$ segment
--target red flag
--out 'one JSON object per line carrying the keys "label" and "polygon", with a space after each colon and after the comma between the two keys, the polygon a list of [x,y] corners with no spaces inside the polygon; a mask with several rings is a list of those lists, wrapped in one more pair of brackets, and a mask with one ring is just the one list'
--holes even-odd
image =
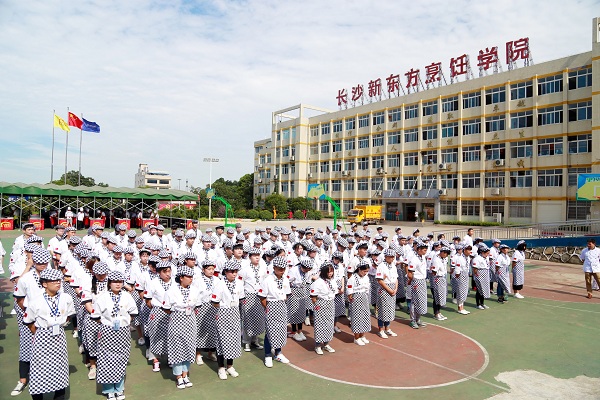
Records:
{"label": "red flag", "polygon": [[68,114],[68,124],[69,126],[73,126],[78,128],[81,129],[83,124],[82,120],[74,114],[70,112]]}

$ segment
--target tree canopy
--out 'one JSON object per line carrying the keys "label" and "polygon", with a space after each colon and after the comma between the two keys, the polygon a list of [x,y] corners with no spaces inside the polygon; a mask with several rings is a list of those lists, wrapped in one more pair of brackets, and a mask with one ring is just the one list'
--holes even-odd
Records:
{"label": "tree canopy", "polygon": [[[66,177],[66,184],[73,186],[79,186],[79,172],[74,170],[67,172]],[[87,187],[96,186],[108,187],[109,185],[105,183],[100,182],[96,183],[94,178],[81,175],[81,186],[89,186]],[[49,182],[58,185],[65,185],[65,174],[62,174],[60,178],[56,180]]]}

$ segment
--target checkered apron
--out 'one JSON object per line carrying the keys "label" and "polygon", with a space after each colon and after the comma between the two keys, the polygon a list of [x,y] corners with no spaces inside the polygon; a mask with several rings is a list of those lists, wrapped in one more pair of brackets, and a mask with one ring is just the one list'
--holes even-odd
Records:
{"label": "checkered apron", "polygon": [[507,268],[505,267],[500,267],[496,275],[497,277],[497,281],[499,286],[501,286],[504,291],[509,294],[511,293],[510,285],[509,272]]}
{"label": "checkered apron", "polygon": [[33,344],[33,335],[31,331],[28,326],[24,325],[23,320],[24,312],[15,302],[14,307],[16,314],[17,322],[19,330],[19,361],[27,362],[31,362],[31,356]]}
{"label": "checkered apron", "polygon": [[447,281],[446,276],[438,276],[432,275],[430,279],[430,285],[433,291],[433,295],[435,300],[438,305],[442,306],[446,306],[447,288]]}
{"label": "checkered apron", "polygon": [[98,351],[98,336],[100,325],[99,323],[91,319],[90,315],[86,310],[83,318],[84,331],[83,329],[84,335],[82,339],[82,343],[84,347],[88,353],[89,357],[93,358],[97,357]]}
{"label": "checkered apron", "polygon": [[241,324],[239,308],[237,307],[225,308],[218,307],[216,318],[217,336],[217,354],[222,356],[226,359],[233,359],[241,357]]}
{"label": "checkered apron", "polygon": [[469,288],[469,277],[467,271],[461,273],[458,277],[454,279],[456,283],[456,299],[458,304],[463,304],[468,296]]}
{"label": "checkered apron", "polygon": [[269,337],[273,349],[278,349],[284,347],[287,341],[287,330],[288,318],[286,302],[282,300],[277,301],[267,301],[266,324],[266,333]]}
{"label": "checkered apron", "polygon": [[427,314],[427,284],[426,279],[413,279],[410,286],[411,288],[411,307],[413,307],[415,314],[422,315]]}
{"label": "checkered apron", "polygon": [[497,276],[495,270],[495,265],[496,259],[491,257],[489,257],[489,278],[490,282],[497,282]]}
{"label": "checkered apron", "polygon": [[397,268],[398,278],[398,287],[396,295],[396,300],[398,300],[406,297],[405,280],[405,274],[403,269],[399,267]]}
{"label": "checkered apron", "polygon": [[63,389],[69,386],[69,367],[66,337],[63,329],[61,327],[59,335],[52,336],[52,328],[37,328],[33,341],[32,352],[31,356],[29,381],[29,390],[31,395],[53,392],[57,390]]}
{"label": "checkered apron", "polygon": [[129,325],[123,326],[115,331],[112,326],[101,324],[99,331],[98,340],[97,383],[104,384],[112,384],[120,382],[125,376],[127,364],[130,356],[131,340],[131,333]]}
{"label": "checkered apron", "polygon": [[154,355],[158,356],[167,354],[168,327],[169,315],[160,307],[155,306],[151,310],[148,325],[148,330],[146,333],[150,339],[150,350]]}
{"label": "checkered apron", "polygon": [[352,322],[351,327],[353,333],[363,333],[370,332],[371,326],[370,306],[369,301],[370,299],[368,294],[364,292],[360,293],[354,293],[351,304],[350,313]]}
{"label": "checkered apron", "polygon": [[524,260],[520,260],[516,262],[514,267],[512,271],[513,273],[513,285],[517,286],[518,285],[524,285]]}
{"label": "checkered apron", "polygon": [[452,293],[453,297],[456,297],[457,289],[457,285],[458,283],[456,277],[452,273],[450,280]]}
{"label": "checkered apron", "polygon": [[216,319],[217,309],[209,302],[203,303],[195,309],[197,329],[196,349],[212,349],[217,347]]}
{"label": "checkered apron", "polygon": [[168,334],[167,347],[168,361],[169,365],[178,364],[184,362],[194,362],[196,355],[196,334],[197,330],[196,321],[196,317],[193,312],[189,317],[185,311],[174,311],[169,315]]}
{"label": "checkered apron", "polygon": [[[246,293],[245,298],[241,300],[243,320],[243,326],[248,336],[250,337],[262,334],[265,330],[265,314],[264,309],[256,293]],[[286,319],[287,317],[287,309],[286,311]]]}
{"label": "checkered apron", "polygon": [[[395,317],[395,296],[392,296],[386,291],[378,284],[377,295],[377,318],[382,321],[387,322],[393,321]],[[397,285],[393,283],[389,283],[388,286],[390,289],[394,290]]]}
{"label": "checkered apron", "polygon": [[298,287],[291,287],[291,294],[286,300],[287,305],[288,319],[289,323],[294,324],[304,323],[306,316],[306,312],[309,300],[309,288],[305,285]]}
{"label": "checkered apron", "polygon": [[489,269],[477,269],[477,274],[474,278],[477,289],[478,292],[486,299],[490,297],[490,286]]}
{"label": "checkered apron", "polygon": [[376,280],[375,275],[370,275],[369,273],[368,277],[369,277],[371,291],[370,294],[370,300],[371,304],[376,304],[377,302],[377,295],[379,287],[380,287]]}
{"label": "checkered apron", "polygon": [[334,329],[334,304],[333,300],[318,299],[314,305],[314,334],[316,343],[327,343],[333,339]]}

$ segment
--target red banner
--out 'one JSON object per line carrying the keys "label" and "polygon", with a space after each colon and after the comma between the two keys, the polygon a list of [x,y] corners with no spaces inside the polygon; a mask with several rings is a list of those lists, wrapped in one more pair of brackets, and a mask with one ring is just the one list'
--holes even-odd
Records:
{"label": "red banner", "polygon": [[99,226],[104,227],[104,221],[102,219],[98,218],[96,219],[90,219],[90,225],[91,227],[95,226]]}
{"label": "red banner", "polygon": [[14,228],[14,219],[12,218],[1,218],[0,221],[0,230],[13,230]]}
{"label": "red banner", "polygon": [[35,225],[36,230],[44,230],[44,220],[40,218],[30,218],[29,222]]}
{"label": "red banner", "polygon": [[155,219],[142,219],[142,225],[143,227],[147,227],[152,224],[152,225],[156,225],[157,224],[157,220]]}
{"label": "red banner", "polygon": [[131,229],[131,220],[129,219],[118,219],[117,218],[118,224],[125,225],[127,230]]}

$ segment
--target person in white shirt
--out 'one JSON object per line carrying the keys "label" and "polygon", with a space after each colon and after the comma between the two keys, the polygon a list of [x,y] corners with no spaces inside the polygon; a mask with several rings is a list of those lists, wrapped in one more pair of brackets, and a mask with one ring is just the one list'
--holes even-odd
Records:
{"label": "person in white shirt", "polygon": [[84,220],[85,214],[83,208],[80,208],[77,214],[77,226],[76,226],[78,230],[84,229]]}
{"label": "person in white shirt", "polygon": [[207,358],[212,361],[217,361],[216,352],[217,341],[216,320],[216,309],[211,302],[213,291],[218,279],[214,274],[216,264],[216,260],[204,260],[200,263],[202,268],[202,272],[195,275],[193,284],[199,287],[200,293],[196,309],[197,331],[196,354],[196,363],[200,365],[204,364],[201,353],[201,351],[207,352]]}
{"label": "person in white shirt", "polygon": [[0,242],[0,275],[3,274],[4,274],[3,261],[4,257],[6,254],[6,252],[3,246],[1,240]]}
{"label": "person in white shirt", "polygon": [[600,249],[598,249],[594,238],[589,238],[587,241],[587,248],[583,249],[580,256],[581,261],[583,261],[583,269],[585,276],[585,280],[588,300],[592,298],[592,277],[600,287]]}
{"label": "person in white shirt", "polygon": [[427,314],[427,283],[426,285],[427,269],[425,255],[428,249],[427,243],[419,242],[416,245],[416,255],[409,260],[408,265],[408,276],[407,283],[410,288],[411,294],[410,311],[411,321],[410,325],[413,329],[417,329],[427,326],[421,319],[421,315]]}
{"label": "person in white shirt", "polygon": [[431,286],[433,294],[433,306],[434,318],[437,320],[445,320],[448,318],[441,314],[441,307],[446,306],[447,286],[447,281],[446,277],[447,273],[448,257],[451,251],[449,247],[442,247],[439,251],[439,253],[434,256],[431,266],[430,286]]}
{"label": "person in white shirt", "polygon": [[291,292],[290,282],[285,273],[288,266],[286,257],[281,256],[273,258],[273,273],[265,277],[261,283],[257,294],[265,313],[266,323],[266,332],[264,342],[265,356],[264,363],[267,368],[273,367],[273,354],[276,360],[284,364],[290,363],[289,361],[281,351],[287,341],[287,324],[288,318],[286,301]]}
{"label": "person in white shirt", "polygon": [[398,276],[395,262],[396,252],[390,248],[383,250],[384,261],[377,266],[375,278],[378,285],[377,292],[377,301],[376,306],[379,332],[378,336],[386,340],[389,336],[394,337],[398,335],[390,329],[390,322],[395,319],[395,306],[396,292],[398,285]]}
{"label": "person in white shirt", "polygon": [[473,239],[474,229],[472,228],[470,228],[467,230],[467,234],[464,236],[463,240],[463,244],[466,246],[473,246]]}
{"label": "person in white shirt", "polygon": [[166,356],[168,351],[168,329],[169,317],[162,308],[166,293],[174,282],[171,275],[172,271],[170,262],[161,262],[157,264],[156,270],[159,276],[159,279],[152,280],[144,292],[143,296],[147,307],[151,309],[149,318],[147,335],[150,340],[150,351],[152,358],[154,372],[160,372],[160,362],[159,360],[161,356]]}
{"label": "person in white shirt", "polygon": [[334,299],[337,289],[334,285],[333,279],[334,275],[334,269],[329,261],[321,266],[318,279],[313,282],[310,287],[310,293],[311,299],[314,305],[314,329],[315,351],[318,355],[323,355],[323,349],[333,354],[335,351],[328,343],[333,339],[334,329]]}
{"label": "person in white shirt", "polygon": [[485,299],[490,297],[489,272],[489,263],[488,259],[490,250],[485,244],[479,244],[478,255],[474,257],[471,263],[475,283],[477,288],[476,295],[476,302],[477,308],[481,310],[490,308],[484,304]]}
{"label": "person in white shirt", "polygon": [[368,275],[370,264],[362,259],[357,266],[354,273],[348,278],[347,289],[347,293],[349,304],[349,310],[351,322],[351,328],[354,335],[354,343],[362,347],[370,341],[365,337],[365,333],[371,331],[371,318],[369,305],[370,301],[370,296],[369,292],[371,287]]}
{"label": "person in white shirt", "polygon": [[299,259],[299,263],[291,267],[288,272],[288,277],[291,288],[291,293],[287,300],[287,307],[288,321],[291,325],[292,338],[298,342],[307,340],[302,330],[302,323],[308,319],[307,314],[307,310],[311,309],[309,297],[309,286],[311,282],[311,271],[314,266],[314,260],[311,258],[303,257]]}
{"label": "person in white shirt", "polygon": [[503,303],[507,302],[505,295],[505,293],[509,294],[511,293],[510,286],[510,279],[509,272],[511,264],[511,260],[508,254],[509,246],[505,245],[499,245],[499,253],[495,260],[494,269],[495,267],[495,274],[497,278],[497,288],[498,302]]}
{"label": "person in white shirt", "polygon": [[[237,277],[243,281],[244,287],[245,297],[242,302],[242,317],[243,321],[242,328],[242,342],[246,352],[251,351],[251,347],[258,349],[264,348],[258,342],[258,335],[262,334],[265,330],[265,315],[264,310],[258,295],[262,282],[267,275],[267,269],[264,260],[261,264],[260,250],[253,248],[248,251],[248,259],[244,259],[241,263],[241,267]],[[287,313],[285,319],[287,322]]]}
{"label": "person in white shirt", "polygon": [[72,226],[73,224],[74,213],[72,211],[70,207],[68,207],[66,212],[65,213],[65,217],[67,221],[67,226]]}
{"label": "person in white shirt", "polygon": [[343,263],[343,254],[336,250],[331,256],[331,262],[334,269],[334,275],[333,280],[337,289],[334,300],[334,314],[335,318],[334,329],[334,333],[340,333],[341,329],[337,325],[339,317],[346,316],[346,310],[344,293],[346,285],[346,268]]}
{"label": "person in white shirt", "polygon": [[525,253],[527,246],[525,240],[520,240],[517,245],[513,254],[512,261],[513,283],[514,297],[518,299],[522,299],[525,297],[519,293],[523,289],[525,276],[524,273],[524,269]]}

